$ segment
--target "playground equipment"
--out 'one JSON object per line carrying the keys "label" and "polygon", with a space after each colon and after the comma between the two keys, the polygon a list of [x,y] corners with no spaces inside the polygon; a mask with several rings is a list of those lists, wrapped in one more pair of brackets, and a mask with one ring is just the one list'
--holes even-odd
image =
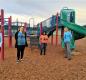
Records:
{"label": "playground equipment", "polygon": [[74,41],[85,37],[86,35],[86,28],[85,28],[82,26],[75,24],[75,11],[73,9],[63,8],[60,13],[60,15],[58,15],[58,14],[51,17],[46,20],[43,21],[38,24],[38,26],[40,29],[40,33],[44,31],[46,31],[48,36],[52,36],[51,42],[53,43],[53,36],[52,35],[55,30],[56,30],[56,46],[58,43],[58,30],[60,27],[61,31],[62,47],[64,48],[63,36],[64,32],[64,27],[66,27],[70,29],[73,34],[74,37],[73,38],[71,41],[71,48],[75,48],[75,44],[74,43],[76,42]]}
{"label": "playground equipment", "polygon": [[[58,32],[60,28],[61,30],[61,42],[63,49],[64,47],[63,35],[64,33],[64,27],[66,27],[70,29],[73,35],[73,39],[71,41],[71,46],[69,47],[74,48],[75,48],[75,40],[77,40],[85,37],[86,35],[86,28],[82,26],[75,24],[75,11],[73,9],[63,8],[60,13],[60,16],[58,12],[56,15],[53,15],[49,18],[48,19],[41,22],[37,24],[37,27],[36,27],[32,27],[28,26],[28,24],[24,22],[12,22],[11,16],[9,19],[8,17],[8,31],[9,35],[8,33],[9,39],[9,47],[11,47],[12,41],[12,30],[13,32],[12,28],[14,27],[16,31],[17,31],[17,30],[19,26],[19,24],[21,24],[20,26],[24,26],[24,28],[27,33],[27,36],[29,33],[30,39],[30,43],[32,46],[35,39],[35,43],[37,38],[37,42],[36,45],[40,44],[38,43],[39,41],[39,36],[43,33],[41,32],[46,32],[49,38],[51,35],[51,42],[53,46],[53,32],[56,31],[56,45],[58,45],[58,40],[59,42],[58,37]],[[4,10],[1,10],[0,19],[1,24],[2,38],[2,43],[1,52],[0,56],[3,61],[4,59],[4,29],[6,25],[3,24],[5,24],[4,21],[5,20],[4,15]],[[33,21],[33,26],[34,26],[34,19]],[[13,24],[17,23],[16,24],[16,25]],[[30,23],[30,20],[29,21]],[[34,35],[36,36],[33,36]]]}
{"label": "playground equipment", "polygon": [[27,23],[25,21],[24,26],[24,31],[27,32]]}
{"label": "playground equipment", "polygon": [[29,39],[30,37],[30,44],[31,52],[33,49],[33,47],[38,48],[39,46],[39,37],[36,35],[30,35]]}
{"label": "playground equipment", "polygon": [[[34,18],[30,18],[29,21],[29,25],[30,29],[28,30],[30,30],[29,35],[30,33],[29,37],[30,41],[30,46],[32,52],[33,47],[38,48],[39,46],[39,35],[37,35],[37,31],[38,27],[34,25]],[[33,24],[31,25],[30,25],[32,20]],[[41,23],[41,25],[42,25],[42,24]],[[40,35],[41,35],[41,34],[40,33]]]}
{"label": "playground equipment", "polygon": [[47,32],[48,36],[51,36],[51,43],[53,46],[53,33],[56,29],[56,46],[58,43],[58,18],[59,20],[58,12],[55,17],[54,15],[46,20],[43,21],[36,25],[40,28],[40,32],[38,28],[38,32],[40,33],[40,36],[42,32]]}
{"label": "playground equipment", "polygon": [[4,22],[5,20],[4,24],[8,25],[8,47],[11,48],[12,46],[12,27],[11,29],[12,23],[12,17],[11,16],[8,18],[4,18]]}
{"label": "playground equipment", "polygon": [[4,60],[4,11],[5,10],[1,9],[0,14],[0,18],[1,26],[2,38],[2,43],[0,55],[0,60]]}
{"label": "playground equipment", "polygon": [[[34,27],[35,26],[34,23],[34,18],[30,18],[29,21],[29,25],[30,27]],[[33,22],[32,25],[31,24],[30,26],[31,22]]]}
{"label": "playground equipment", "polygon": [[30,45],[31,51],[33,47],[34,47],[38,48],[39,46],[38,47],[39,43],[39,35],[37,35],[37,29],[39,28],[35,27],[30,28],[32,29],[28,29],[31,30],[29,37],[30,41]]}
{"label": "playground equipment", "polygon": [[58,43],[57,44],[58,41],[58,14],[57,12],[56,19],[56,46]]}
{"label": "playground equipment", "polygon": [[[73,39],[71,41],[71,45],[70,46],[71,48],[75,48],[75,43],[74,45],[75,41],[76,40],[77,40],[81,38],[85,37],[86,33],[86,29],[82,26],[75,24],[75,11],[72,9],[67,9],[69,8],[65,9],[62,9],[60,14],[61,18],[61,23],[63,26],[68,28],[72,31],[73,35]],[[62,46],[64,49],[64,43],[62,39]]]}

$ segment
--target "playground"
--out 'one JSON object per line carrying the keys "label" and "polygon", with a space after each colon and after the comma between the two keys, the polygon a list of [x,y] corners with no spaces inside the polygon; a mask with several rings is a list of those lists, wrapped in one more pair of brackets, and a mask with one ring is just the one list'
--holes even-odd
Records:
{"label": "playground", "polygon": [[[59,14],[57,11],[56,15],[54,15],[47,19],[37,24],[36,27],[31,28],[30,23],[22,22],[16,21],[18,22],[12,22],[12,16],[8,17],[10,18],[5,18],[4,16],[5,14],[3,8],[1,11],[0,16],[0,20],[1,34],[2,32],[1,38],[2,36],[1,43],[0,60],[0,80],[86,80],[86,50],[86,37],[85,39],[86,33],[86,28],[75,23],[75,10],[73,9],[63,8],[60,12]],[[16,55],[15,40],[14,36],[19,26],[23,26],[25,31],[26,31],[27,35],[28,46],[25,50],[24,59],[23,61],[17,64],[16,63]],[[72,60],[70,60],[70,61],[64,58],[64,40],[63,42],[64,28],[67,27],[72,32],[73,36],[73,37],[70,43],[70,48],[73,49],[72,54]],[[37,40],[39,36],[42,35],[42,32],[45,32],[45,30],[49,38],[46,55],[40,55],[39,44],[39,42],[38,39],[36,44],[36,38]],[[20,25],[18,24],[21,23]]]}

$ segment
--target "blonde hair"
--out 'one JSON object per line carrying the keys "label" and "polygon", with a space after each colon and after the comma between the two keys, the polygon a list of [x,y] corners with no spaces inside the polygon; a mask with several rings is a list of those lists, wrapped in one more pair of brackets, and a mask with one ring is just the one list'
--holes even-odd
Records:
{"label": "blonde hair", "polygon": [[66,26],[64,29],[65,32],[69,31],[69,30]]}

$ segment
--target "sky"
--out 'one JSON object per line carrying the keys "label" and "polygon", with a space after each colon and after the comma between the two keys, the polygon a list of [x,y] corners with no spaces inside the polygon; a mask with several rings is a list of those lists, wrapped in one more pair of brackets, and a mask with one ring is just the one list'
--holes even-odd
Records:
{"label": "sky", "polygon": [[4,9],[5,11],[5,17],[12,16],[14,22],[15,21],[17,20],[17,17],[19,21],[24,21],[29,22],[30,17],[31,18],[35,18],[34,19],[35,24],[36,24],[52,16],[53,14],[54,16],[57,12],[60,13],[60,12],[63,7],[67,7],[71,9],[75,9],[76,15],[76,23],[82,25],[86,24],[86,0],[0,0],[0,9]]}

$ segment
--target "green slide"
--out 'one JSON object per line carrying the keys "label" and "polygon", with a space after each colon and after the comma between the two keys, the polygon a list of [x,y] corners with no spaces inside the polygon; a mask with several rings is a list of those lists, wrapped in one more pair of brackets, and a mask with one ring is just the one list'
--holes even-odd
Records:
{"label": "green slide", "polygon": [[[62,25],[68,28],[72,31],[73,31],[73,39],[71,41],[70,46],[71,48],[75,48],[75,44],[74,43],[76,42],[74,41],[85,37],[86,35],[86,28],[84,28],[84,27],[73,23],[67,22],[63,20],[61,20]],[[64,43],[62,38],[62,46],[64,49]]]}

